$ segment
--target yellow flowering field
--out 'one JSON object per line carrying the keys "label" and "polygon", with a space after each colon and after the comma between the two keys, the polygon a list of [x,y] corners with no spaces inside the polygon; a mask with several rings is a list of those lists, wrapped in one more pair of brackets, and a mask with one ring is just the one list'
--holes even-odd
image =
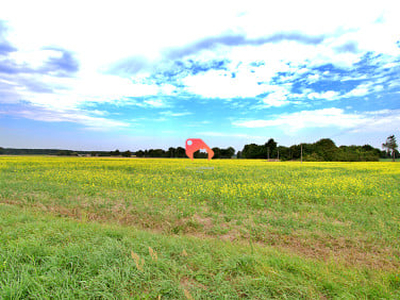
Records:
{"label": "yellow flowering field", "polygon": [[[34,157],[1,157],[0,168],[4,176],[10,176],[17,181],[23,181],[25,186],[31,184],[35,191],[44,191],[51,186],[63,190],[73,188],[80,194],[100,194],[105,191],[112,192],[123,192],[144,197],[169,199],[174,202],[185,201],[196,203],[218,201],[230,207],[265,207],[272,202],[279,200],[286,201],[317,202],[330,201],[332,197],[345,197],[345,201],[364,201],[376,197],[388,199],[400,197],[396,179],[400,172],[399,164],[381,163],[345,163],[339,162],[319,163],[302,163],[297,162],[271,163],[260,160],[218,160],[209,162],[205,160],[167,159],[121,159]],[[34,184],[45,184],[42,188]]]}

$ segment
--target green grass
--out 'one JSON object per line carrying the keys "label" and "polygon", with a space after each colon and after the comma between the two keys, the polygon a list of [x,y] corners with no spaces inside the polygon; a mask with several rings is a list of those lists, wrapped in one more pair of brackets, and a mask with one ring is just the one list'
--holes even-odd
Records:
{"label": "green grass", "polygon": [[[384,159],[379,159],[380,162],[393,162],[392,158],[382,158]],[[400,158],[396,158],[395,161],[396,162],[400,162]]]}
{"label": "green grass", "polygon": [[[16,208],[8,205],[0,205],[0,298],[8,299],[29,298],[146,298],[153,299],[158,297],[175,299],[185,298],[185,294],[197,299],[250,297],[262,299],[267,297],[288,298],[317,298],[321,297],[358,298],[391,298],[400,297],[400,274],[395,272],[374,272],[366,268],[351,268],[338,264],[334,260],[321,262],[278,251],[272,247],[263,247],[256,245],[233,244],[212,239],[203,239],[181,236],[167,236],[110,224],[86,223]],[[140,257],[139,268],[132,257],[131,250]],[[157,258],[149,253],[149,246],[157,254]]]}
{"label": "green grass", "polygon": [[[0,157],[0,242],[1,298],[89,298],[155,298],[159,296],[171,298],[238,298],[242,297],[269,298],[399,298],[400,240],[400,165],[389,163],[268,163],[264,161],[237,160],[195,161],[176,159],[109,159],[34,157]],[[131,250],[145,260],[143,270],[138,269],[131,255]],[[148,246],[158,253],[158,261],[151,260]],[[181,255],[184,248],[188,256]]]}

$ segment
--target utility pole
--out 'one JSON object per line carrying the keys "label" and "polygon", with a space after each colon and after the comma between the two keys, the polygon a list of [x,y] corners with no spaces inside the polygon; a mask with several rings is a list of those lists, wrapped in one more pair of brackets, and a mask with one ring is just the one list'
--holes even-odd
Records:
{"label": "utility pole", "polygon": [[279,161],[279,148],[277,151],[277,158]]}
{"label": "utility pole", "polygon": [[269,147],[267,147],[267,155],[268,161],[270,159],[269,155],[269,151],[270,151]]}
{"label": "utility pole", "polygon": [[301,164],[303,161],[303,148],[301,143]]}

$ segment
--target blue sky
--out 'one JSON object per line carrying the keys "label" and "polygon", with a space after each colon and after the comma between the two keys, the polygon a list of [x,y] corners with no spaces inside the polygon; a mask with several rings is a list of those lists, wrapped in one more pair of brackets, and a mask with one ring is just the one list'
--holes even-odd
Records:
{"label": "blue sky", "polygon": [[132,150],[184,146],[186,138],[201,138],[211,147],[233,147],[240,151],[246,143],[264,143],[271,137],[286,147],[301,142],[313,142],[321,138],[331,138],[339,145],[370,144],[378,148],[390,134],[400,134],[400,19],[397,14],[400,6],[396,1],[267,1],[151,1],[69,1],[62,5],[55,1],[16,1],[1,1],[0,8],[0,147],[65,148],[79,150]]}

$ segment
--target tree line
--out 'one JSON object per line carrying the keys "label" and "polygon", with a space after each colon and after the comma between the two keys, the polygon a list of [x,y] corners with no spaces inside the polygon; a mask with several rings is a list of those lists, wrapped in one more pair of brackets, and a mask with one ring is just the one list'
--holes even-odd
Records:
{"label": "tree line", "polygon": [[326,138],[313,143],[305,143],[289,146],[291,147],[279,146],[273,139],[269,139],[268,142],[263,145],[251,144],[245,145],[242,151],[238,153],[237,157],[241,158],[256,159],[254,158],[273,159],[278,159],[282,161],[303,159],[305,161],[377,161],[381,158],[387,158],[388,156],[387,152],[380,150],[369,145],[359,146],[343,146],[337,147],[331,139]]}
{"label": "tree line", "polygon": [[[242,150],[237,152],[233,147],[223,148],[216,147],[212,148],[215,159],[228,159],[232,158],[245,159],[268,159],[286,161],[291,160],[318,161],[377,161],[381,158],[390,158],[394,159],[399,156],[398,147],[395,135],[387,137],[386,143],[381,144],[384,151],[367,144],[362,146],[343,146],[337,147],[335,143],[331,139],[325,138],[313,143],[305,143],[293,145],[289,147],[281,146],[272,138],[264,144],[259,145],[254,143],[246,144]],[[49,149],[26,149],[4,148],[0,148],[0,155],[53,155],[66,156],[129,157],[134,156],[148,158],[187,158],[184,147],[171,147],[167,150],[159,149],[140,150],[133,152],[129,150],[123,151],[80,151]],[[208,154],[205,152],[197,151],[193,154],[195,158],[207,158]]]}
{"label": "tree line", "polygon": [[[175,158],[186,158],[185,148],[179,147],[175,148],[171,146],[167,151],[160,149],[140,150],[135,152],[136,157],[154,157]],[[231,158],[235,155],[236,151],[233,147],[229,147],[225,149],[223,148],[215,147],[211,149],[214,151],[214,158],[223,159],[227,159]],[[196,151],[194,154],[194,158],[207,158],[208,156],[207,152]]]}
{"label": "tree line", "polygon": [[[185,148],[179,147],[175,148],[171,147],[166,151],[162,149],[139,150],[135,152],[129,150],[123,151],[118,150],[110,151],[77,151],[61,149],[28,149],[6,148],[0,147],[0,155],[42,155],[65,156],[82,156],[105,157],[130,157],[134,156],[138,157],[157,158],[186,158]],[[216,147],[211,149],[214,151],[214,158],[222,158],[220,159],[232,158],[235,154],[235,149],[231,147],[225,149]],[[207,158],[208,154],[197,150],[194,154],[194,158]]]}

